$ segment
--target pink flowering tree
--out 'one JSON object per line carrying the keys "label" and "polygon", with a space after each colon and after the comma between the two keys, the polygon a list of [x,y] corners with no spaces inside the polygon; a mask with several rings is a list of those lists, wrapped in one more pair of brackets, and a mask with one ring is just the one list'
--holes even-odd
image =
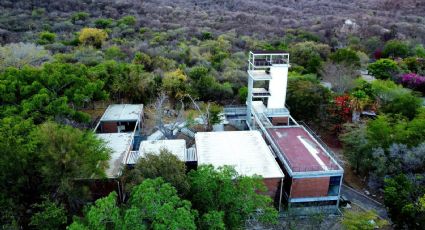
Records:
{"label": "pink flowering tree", "polygon": [[398,81],[403,85],[414,90],[420,91],[421,93],[425,95],[425,76],[421,76],[417,74],[413,73],[407,73],[409,74],[404,74],[399,77]]}

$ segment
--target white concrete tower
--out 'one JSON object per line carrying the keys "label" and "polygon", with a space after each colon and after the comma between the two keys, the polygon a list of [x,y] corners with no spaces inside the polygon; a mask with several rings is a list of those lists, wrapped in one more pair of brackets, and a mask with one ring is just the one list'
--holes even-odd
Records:
{"label": "white concrete tower", "polygon": [[251,51],[249,54],[248,81],[247,114],[247,124],[251,129],[255,129],[255,123],[252,122],[252,118],[257,115],[256,120],[260,120],[266,124],[271,123],[280,119],[289,117],[289,111],[285,108],[287,84],[289,64],[289,54],[282,51]]}

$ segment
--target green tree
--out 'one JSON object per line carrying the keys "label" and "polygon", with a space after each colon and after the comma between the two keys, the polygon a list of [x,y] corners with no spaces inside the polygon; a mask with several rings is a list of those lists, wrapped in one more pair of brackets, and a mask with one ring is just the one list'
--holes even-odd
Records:
{"label": "green tree", "polygon": [[140,185],[134,187],[127,205],[123,206],[121,211],[117,204],[115,191],[107,197],[97,200],[94,206],[89,207],[88,211],[83,219],[79,220],[77,219],[68,227],[71,229],[91,229],[89,230],[115,229],[196,229],[195,220],[197,212],[191,209],[191,203],[178,197],[175,189],[169,184],[164,182],[162,178],[144,180]]}
{"label": "green tree", "polygon": [[218,124],[222,121],[220,115],[222,113],[223,109],[222,107],[215,103],[209,103],[205,109],[207,113],[207,118],[208,130],[212,130],[213,126],[214,125]]}
{"label": "green tree", "polygon": [[40,203],[33,205],[34,208],[40,210],[34,214],[31,218],[30,225],[35,227],[37,229],[42,230],[59,229],[64,227],[67,222],[67,218],[65,209],[63,205],[49,199],[46,199]]}
{"label": "green tree", "polygon": [[140,183],[147,178],[154,179],[158,177],[162,177],[166,182],[174,186],[181,195],[187,194],[189,190],[189,183],[186,174],[186,168],[185,163],[180,160],[173,154],[166,149],[162,149],[159,155],[153,154],[147,154],[142,158],[135,164],[133,169],[128,170],[124,173],[127,183],[126,182],[127,189],[130,189],[136,185]]}
{"label": "green tree", "polygon": [[163,84],[163,89],[166,91],[170,98],[174,100],[183,98],[186,95],[187,91],[187,77],[183,71],[179,69],[177,69],[177,70],[165,73],[164,76],[162,84]]}
{"label": "green tree", "polygon": [[37,159],[34,153],[34,145],[29,135],[34,126],[30,120],[24,120],[18,116],[10,116],[0,120],[0,147],[1,151],[0,158],[0,220],[3,226],[20,224],[22,220],[21,218],[29,208],[38,192],[33,190],[38,187],[37,172],[34,163]]}
{"label": "green tree", "polygon": [[386,43],[382,52],[383,57],[391,58],[395,58],[399,57],[400,58],[404,58],[408,56],[410,52],[410,49],[408,44],[402,41],[398,40],[391,40]]}
{"label": "green tree", "polygon": [[105,176],[104,168],[107,168],[107,161],[109,158],[110,150],[104,146],[104,143],[100,140],[90,131],[83,131],[67,126],[62,126],[52,122],[48,122],[37,127],[31,135],[32,139],[37,143],[36,145],[39,161],[34,163],[39,170],[40,176],[43,179],[40,185],[46,191],[55,191],[57,196],[63,199],[72,206],[78,204],[84,197],[83,190],[75,186],[75,179],[80,178],[101,178]]}
{"label": "green tree", "polygon": [[122,219],[120,209],[117,205],[117,201],[116,200],[117,196],[116,192],[112,192],[106,197],[96,200],[95,204],[89,207],[84,219],[75,218],[73,223],[67,229],[89,229],[98,230],[115,229],[119,229],[122,224]]}
{"label": "green tree", "polygon": [[324,108],[329,102],[331,97],[330,91],[321,85],[316,81],[306,78],[303,77],[299,78],[289,78],[288,80],[287,97],[286,102],[291,112],[291,115],[295,117],[296,119],[301,120],[311,121],[316,119],[320,116],[320,112],[325,110]]}
{"label": "green tree", "polygon": [[[407,177],[402,174],[392,178],[388,178],[385,180],[384,199],[385,205],[388,207],[391,218],[399,229],[405,228],[410,229],[420,229],[424,226],[425,222],[425,212],[421,209],[421,205],[417,201],[418,198],[422,196],[425,192],[425,187],[414,183]],[[416,176],[413,181],[417,181],[420,177]]]}
{"label": "green tree", "polygon": [[370,150],[369,148],[365,124],[360,123],[358,124],[346,124],[344,127],[344,132],[339,137],[343,144],[344,154],[347,158],[354,170],[358,173],[362,174],[366,174],[369,170],[371,168],[372,162]]}
{"label": "green tree", "polygon": [[394,82],[389,80],[383,81],[378,80],[371,83],[371,88],[373,93],[375,97],[379,102],[382,112],[386,113],[395,114],[401,114],[409,119],[413,119],[418,113],[421,107],[421,99],[414,94],[410,89],[404,88],[400,85],[395,84]]}
{"label": "green tree", "polygon": [[329,57],[333,62],[355,67],[360,67],[360,59],[355,51],[354,51],[350,49],[338,49],[336,52],[332,53]]}
{"label": "green tree", "polygon": [[379,60],[373,63],[368,66],[368,71],[375,77],[379,79],[383,79],[384,80],[393,78],[394,76],[400,72],[400,70],[396,62],[390,59],[379,59]]}
{"label": "green tree", "polygon": [[345,211],[343,216],[342,223],[344,229],[349,230],[372,230],[383,227],[387,225],[388,225],[387,221],[380,219],[376,212],[372,211],[361,212],[353,211]]}
{"label": "green tree", "polygon": [[305,69],[302,73],[317,73],[321,66],[323,61],[327,58],[330,53],[330,47],[324,44],[317,43],[313,42],[304,42],[300,43],[297,43],[291,47],[290,51],[291,55],[291,62],[301,66]]}
{"label": "green tree", "polygon": [[224,212],[222,211],[211,211],[209,212],[204,214],[201,219],[199,229],[206,230],[224,230],[226,229],[224,221]]}
{"label": "green tree", "polygon": [[[72,119],[80,121],[88,121],[87,115],[81,112],[75,110],[95,100],[99,100],[107,98],[107,94],[103,89],[103,81],[88,78],[87,73],[87,68],[82,65],[58,63],[47,63],[41,68],[25,67],[21,70],[10,68],[0,75],[0,99],[4,106],[0,107],[0,113],[18,114],[26,118],[32,118],[37,123],[41,123],[49,118],[64,119],[62,118]],[[6,110],[13,110],[10,113]]]}
{"label": "green tree", "polygon": [[383,44],[381,43],[383,43],[379,37],[374,36],[369,38],[365,41],[365,46],[369,55],[371,55],[380,48],[382,48]]}
{"label": "green tree", "polygon": [[411,120],[412,119],[418,114],[418,110],[420,109],[422,105],[422,101],[420,98],[408,93],[405,94],[397,95],[391,102],[384,105],[383,104],[382,110],[383,112],[393,114],[400,114],[406,117]]}
{"label": "green tree", "polygon": [[112,98],[119,100],[125,98],[135,103],[148,102],[157,94],[158,87],[153,74],[145,71],[142,65],[138,64],[118,63],[115,61],[107,61],[93,67],[88,70],[88,75],[95,79],[101,79],[105,84],[105,90],[109,92]]}
{"label": "green tree", "polygon": [[136,213],[137,213],[140,218],[150,223],[153,229],[196,229],[195,220],[197,213],[191,209],[191,203],[185,200],[181,200],[177,195],[177,191],[169,184],[164,182],[163,178],[158,178],[156,179],[146,179],[143,183],[138,186],[134,187],[129,202],[131,209],[126,210],[126,218],[130,212],[134,218]]}
{"label": "green tree", "polygon": [[267,196],[258,194],[267,190],[259,177],[240,176],[232,167],[224,167],[216,169],[210,165],[198,167],[197,171],[191,171],[189,175],[191,187],[191,191],[190,195],[192,203],[202,216],[208,213],[210,214],[204,217],[205,222],[207,219],[214,219],[215,224],[209,224],[210,226],[221,225],[216,212],[213,217],[213,211],[224,212],[224,222],[227,229],[233,229],[242,227],[245,222],[248,218],[253,218],[264,223],[275,223],[277,220],[277,211],[272,205],[272,200]]}

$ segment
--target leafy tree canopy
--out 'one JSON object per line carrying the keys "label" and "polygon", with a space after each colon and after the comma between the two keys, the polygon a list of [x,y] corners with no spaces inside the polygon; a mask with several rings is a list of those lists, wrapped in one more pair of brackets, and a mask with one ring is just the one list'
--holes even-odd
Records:
{"label": "leafy tree canopy", "polygon": [[338,49],[336,52],[332,53],[329,57],[333,62],[337,63],[341,63],[347,65],[347,66],[360,67],[360,59],[356,52],[350,49]]}
{"label": "leafy tree canopy", "polygon": [[97,200],[94,206],[89,207],[88,211],[83,219],[76,219],[69,227],[69,229],[91,229],[95,230],[102,229],[196,229],[195,220],[197,212],[191,209],[191,202],[180,199],[177,195],[177,191],[169,184],[164,182],[162,178],[156,179],[146,179],[139,185],[133,188],[128,205],[120,209],[116,203],[116,193],[114,192],[107,197]]}
{"label": "leafy tree canopy", "polygon": [[260,177],[254,177],[240,176],[232,167],[224,167],[216,169],[209,164],[208,166],[201,166],[195,171],[189,172],[189,179],[191,186],[190,197],[194,206],[202,216],[203,223],[208,225],[210,219],[220,220],[220,214],[216,212],[224,212],[224,222],[227,228],[232,229],[242,227],[248,218],[252,218],[264,223],[275,223],[277,219],[277,210],[271,205],[272,201],[270,197],[257,193],[260,192],[265,192],[266,188],[262,182]]}
{"label": "leafy tree canopy", "polygon": [[398,58],[396,57],[403,58],[404,58],[408,56],[410,52],[410,50],[409,45],[405,42],[398,40],[389,40],[385,45],[382,53],[383,57],[394,58]]}
{"label": "leafy tree canopy", "polygon": [[373,63],[368,66],[368,70],[372,75],[378,79],[384,79],[382,80],[391,79],[400,72],[400,70],[396,62],[390,59],[379,59],[379,60]]}
{"label": "leafy tree canopy", "polygon": [[186,168],[185,163],[180,160],[173,154],[166,149],[162,149],[159,155],[153,154],[147,154],[136,163],[133,169],[129,170],[124,173],[127,182],[126,185],[130,188],[140,183],[145,179],[149,178],[154,179],[158,177],[162,177],[166,182],[174,186],[181,195],[187,194],[189,190],[189,185],[186,174]]}

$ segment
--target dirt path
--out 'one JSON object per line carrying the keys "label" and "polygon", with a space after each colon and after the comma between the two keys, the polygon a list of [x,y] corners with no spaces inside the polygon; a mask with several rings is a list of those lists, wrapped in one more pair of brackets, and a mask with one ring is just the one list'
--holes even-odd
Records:
{"label": "dirt path", "polygon": [[341,195],[345,196],[348,199],[353,203],[365,210],[375,210],[381,218],[382,218],[390,222],[391,222],[386,209],[384,205],[381,203],[363,194],[362,192],[352,188],[344,184],[343,184],[341,188]]}

